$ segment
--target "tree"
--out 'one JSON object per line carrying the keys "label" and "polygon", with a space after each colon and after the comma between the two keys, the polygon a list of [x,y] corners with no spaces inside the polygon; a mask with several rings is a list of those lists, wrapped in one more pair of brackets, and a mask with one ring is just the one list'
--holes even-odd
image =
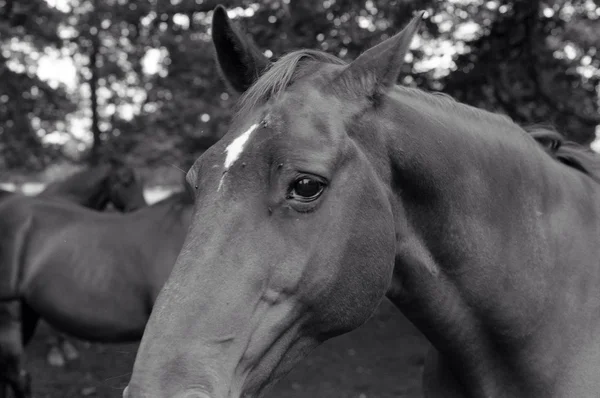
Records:
{"label": "tree", "polygon": [[40,169],[60,154],[56,149],[41,142],[44,135],[54,130],[65,130],[64,120],[67,114],[74,110],[75,106],[63,86],[52,86],[40,79],[36,74],[36,57],[47,49],[58,51],[61,47],[61,40],[58,34],[58,27],[63,18],[62,13],[52,8],[43,0],[17,1],[17,0],[0,1],[0,85],[0,169],[17,168],[29,168]]}
{"label": "tree", "polygon": [[[267,55],[275,59],[288,51],[300,48],[318,48],[351,61],[364,49],[397,32],[417,9],[426,9],[430,15],[408,57],[402,83],[447,93],[466,103],[507,114],[521,124],[550,122],[571,139],[584,144],[591,141],[599,124],[598,99],[600,73],[599,38],[600,8],[594,0],[311,0],[301,1],[279,0],[143,0],[132,2],[117,0],[70,0],[68,12],[61,13],[46,6],[44,0],[38,0],[44,21],[32,24],[18,16],[5,19],[0,28],[14,36],[21,30],[41,31],[16,37],[23,42],[38,40],[37,52],[49,45],[69,51],[77,68],[80,90],[70,94],[79,104],[77,117],[89,121],[92,143],[89,160],[98,161],[116,154],[137,165],[151,167],[163,164],[174,164],[184,169],[203,151],[225,133],[237,96],[229,91],[220,80],[214,61],[210,33],[211,11],[219,3],[229,7],[241,26]],[[31,101],[36,108],[22,100],[18,103],[49,126],[47,131],[61,127],[60,122],[72,108],[62,87],[37,90],[45,96]],[[31,133],[17,135],[23,144],[15,153],[27,150],[36,157],[48,156],[45,147],[39,145],[38,125],[32,125]],[[35,59],[17,56],[12,50],[9,61],[26,69],[35,65]],[[12,88],[12,96],[28,91],[31,83]],[[0,117],[8,118],[8,104],[3,107],[0,95]],[[14,143],[5,136],[0,136],[0,143],[14,147]],[[27,82],[36,80],[35,73],[30,72]],[[45,101],[57,106],[45,107]],[[12,115],[23,112],[11,109]]]}
{"label": "tree", "polygon": [[[490,109],[503,111],[516,121],[525,124],[546,122],[552,124],[569,138],[580,143],[588,144],[594,139],[596,129],[600,122],[596,89],[600,81],[600,60],[596,53],[595,41],[591,40],[588,30],[594,24],[600,32],[599,7],[589,8],[590,1],[548,2],[527,0],[505,1],[497,4],[494,18],[485,34],[469,43],[471,51],[456,58],[456,71],[448,75],[442,82],[444,91],[467,103]],[[578,73],[578,69],[589,65],[589,73]],[[589,4],[587,10],[583,3]]]}
{"label": "tree", "polygon": [[[244,0],[236,10],[241,16],[237,20],[265,53],[276,58],[286,52],[300,48],[320,48],[349,60],[354,58],[365,48],[393,34],[409,20],[415,10],[426,8],[431,15],[421,36],[421,43],[412,50],[403,83],[447,93],[462,101],[491,110],[505,113],[524,125],[542,122],[552,123],[569,138],[581,143],[590,143],[598,123],[598,98],[599,60],[595,48],[597,37],[593,32],[598,23],[599,8],[581,0],[549,3],[540,1],[388,1],[316,0],[297,2],[270,0],[258,4]],[[233,103],[232,96],[218,80],[212,59],[208,21],[213,4],[207,1],[199,7],[195,1],[183,1],[175,6],[159,1],[148,32],[163,53],[164,74],[155,74],[147,83],[150,88],[144,109],[134,122],[139,132],[148,128],[165,151],[175,155],[171,160],[187,158],[186,166],[202,148],[193,145],[203,136],[202,146],[211,143],[224,133]],[[433,67],[426,65],[434,58],[448,59],[443,53],[445,41],[452,43],[454,54],[447,66]],[[146,153],[152,152],[147,135],[140,142]],[[570,58],[559,55],[575,47],[576,57]],[[590,66],[587,74],[578,72],[583,64]],[[165,156],[158,154],[152,157],[158,161]]]}

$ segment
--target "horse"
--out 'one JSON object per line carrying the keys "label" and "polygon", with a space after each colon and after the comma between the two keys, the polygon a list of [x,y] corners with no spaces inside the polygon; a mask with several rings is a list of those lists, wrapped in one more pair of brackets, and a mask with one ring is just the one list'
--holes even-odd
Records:
{"label": "horse", "polygon": [[[110,203],[114,209],[123,212],[129,212],[147,206],[143,191],[143,183],[132,168],[123,163],[116,160],[112,160],[104,164],[98,165],[75,172],[66,178],[55,180],[48,184],[38,197],[60,199],[75,203],[94,210],[105,211]],[[64,334],[52,333],[48,342],[50,348],[47,357],[48,363],[53,366],[64,366],[67,360],[72,360],[78,358],[78,352],[74,345],[68,340]]]}
{"label": "horse", "polygon": [[[147,205],[143,195],[143,185],[136,175],[133,169],[125,165],[112,162],[110,165],[99,165],[81,170],[74,173],[66,178],[51,182],[46,187],[37,197],[52,201],[60,201],[86,207],[93,210],[100,211],[105,210],[108,204],[112,204],[115,209],[121,211],[132,211]],[[23,304],[19,316],[22,321],[21,340],[28,342],[33,336],[38,317],[31,317],[31,312],[25,304]],[[2,191],[0,195],[0,201],[11,198],[15,200],[28,200],[26,196],[8,191]],[[72,356],[77,354],[75,348],[62,337],[58,335],[56,345],[60,340],[66,352]],[[53,346],[49,354],[49,359],[53,364],[57,358],[64,361],[61,353]],[[6,392],[4,386],[0,386],[0,396]],[[27,374],[23,374],[22,379],[28,378]]]}
{"label": "horse", "polygon": [[189,184],[196,188],[196,202],[188,235],[170,276],[157,299],[140,344],[125,397],[213,398],[258,397],[320,343],[361,326],[386,296],[433,344],[422,374],[426,397],[593,397],[600,388],[600,158],[589,149],[537,130],[533,135],[506,116],[468,106],[448,97],[397,84],[410,44],[424,17],[420,12],[399,33],[368,49],[350,63],[316,50],[293,51],[272,62],[266,59],[228,18],[221,5],[213,13],[212,36],[220,71],[231,86],[244,93],[225,137],[198,158],[187,174]]}
{"label": "horse", "polygon": [[[22,354],[35,329],[38,320],[43,319],[55,330],[82,339],[94,342],[130,342],[140,339],[154,301],[167,277],[183,243],[190,220],[193,201],[187,190],[173,195],[155,204],[127,213],[110,213],[94,211],[59,200],[31,197],[8,199],[0,202],[0,227],[5,237],[0,244],[0,360],[0,377],[13,391],[16,397],[31,397],[31,378],[22,365]],[[23,315],[18,312],[19,302],[24,310]],[[148,247],[148,239],[154,240]]]}
{"label": "horse", "polygon": [[125,165],[112,163],[104,164],[84,169],[74,173],[66,178],[54,181],[48,184],[38,196],[48,198],[59,198],[92,209],[100,211],[104,210],[110,202],[116,209],[123,212],[129,212],[147,206],[143,193],[143,184],[133,169]]}

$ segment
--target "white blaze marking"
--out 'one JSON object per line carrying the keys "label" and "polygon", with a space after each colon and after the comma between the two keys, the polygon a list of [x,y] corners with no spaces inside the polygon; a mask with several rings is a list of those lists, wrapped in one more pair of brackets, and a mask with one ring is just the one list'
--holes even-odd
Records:
{"label": "white blaze marking", "polygon": [[235,139],[227,146],[226,150],[226,157],[224,166],[227,171],[239,158],[244,149],[244,146],[248,140],[251,134],[255,131],[259,124],[254,124],[241,135]]}
{"label": "white blaze marking", "polygon": [[250,137],[251,134],[255,131],[259,124],[253,124],[242,134],[231,142],[225,149],[226,155],[224,166],[225,169],[219,183],[218,190],[219,192],[223,184],[224,179],[225,175],[231,166],[238,160],[244,149],[245,145]]}
{"label": "white blaze marking", "polygon": [[222,187],[225,175],[225,174],[224,172],[219,182],[218,188],[217,191],[220,191]]}

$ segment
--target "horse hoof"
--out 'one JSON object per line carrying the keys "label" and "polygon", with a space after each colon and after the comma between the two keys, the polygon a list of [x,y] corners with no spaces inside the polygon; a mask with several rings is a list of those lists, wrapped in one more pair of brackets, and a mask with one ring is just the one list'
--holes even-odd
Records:
{"label": "horse hoof", "polygon": [[67,360],[71,361],[77,359],[79,356],[78,351],[75,346],[71,343],[65,340],[62,344],[62,350]]}
{"label": "horse hoof", "polygon": [[54,367],[64,367],[66,363],[66,361],[63,355],[57,347],[52,347],[49,352],[47,356],[47,360],[48,364]]}

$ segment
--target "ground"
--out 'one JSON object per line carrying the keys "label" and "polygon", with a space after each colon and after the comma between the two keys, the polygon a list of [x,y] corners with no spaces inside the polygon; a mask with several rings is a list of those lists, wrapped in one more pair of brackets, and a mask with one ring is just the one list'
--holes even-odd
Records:
{"label": "ground", "polygon": [[[328,341],[312,353],[284,379],[279,382],[266,398],[319,398],[323,397],[342,398],[373,398],[420,397],[420,380],[424,355],[428,345],[424,338],[388,301],[384,301],[372,318],[360,328],[350,333]],[[45,359],[47,351],[46,340],[49,328],[42,324],[27,352],[27,367],[33,375],[34,398],[68,398],[83,397],[120,398],[129,377],[138,344],[112,345],[87,344],[76,340],[75,344],[80,351],[81,357],[64,368],[55,368],[48,365]]]}

